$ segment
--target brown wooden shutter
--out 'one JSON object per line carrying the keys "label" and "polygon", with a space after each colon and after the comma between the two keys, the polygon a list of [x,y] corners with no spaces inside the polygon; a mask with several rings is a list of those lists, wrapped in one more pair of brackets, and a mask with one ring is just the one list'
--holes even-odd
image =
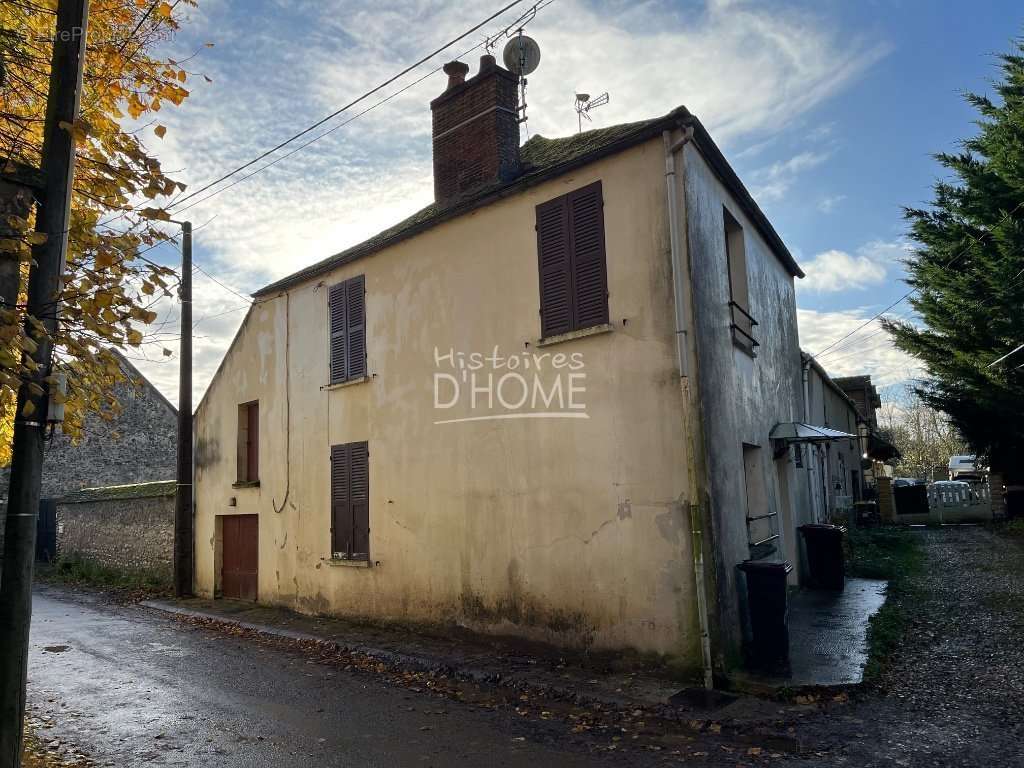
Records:
{"label": "brown wooden shutter", "polygon": [[369,557],[369,495],[368,442],[359,442],[332,446],[331,452],[331,553],[355,559]]}
{"label": "brown wooden shutter", "polygon": [[347,280],[345,284],[346,322],[346,379],[352,380],[364,377],[366,373],[365,314],[365,280],[363,274]]}
{"label": "brown wooden shutter", "polygon": [[608,323],[609,319],[606,258],[602,189],[600,181],[569,193],[568,210],[571,236],[574,301],[573,329],[580,329]]}
{"label": "brown wooden shutter", "polygon": [[345,283],[340,283],[329,287],[329,321],[330,343],[329,363],[330,371],[330,383],[343,382],[346,378],[346,295]]}
{"label": "brown wooden shutter", "polygon": [[352,526],[349,471],[349,444],[331,446],[331,554],[346,554],[351,551],[352,535]]}
{"label": "brown wooden shutter", "polygon": [[570,331],[573,327],[573,303],[571,253],[567,196],[563,196],[536,206],[536,224],[538,248],[541,317],[541,337],[549,337]]}
{"label": "brown wooden shutter", "polygon": [[349,444],[349,454],[350,500],[352,512],[352,533],[353,541],[350,555],[355,556],[368,556],[369,550],[369,497],[368,444],[364,442]]}

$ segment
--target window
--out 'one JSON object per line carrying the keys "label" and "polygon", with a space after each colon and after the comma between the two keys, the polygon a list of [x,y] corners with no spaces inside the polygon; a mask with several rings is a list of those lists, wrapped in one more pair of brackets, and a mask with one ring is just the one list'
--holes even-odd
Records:
{"label": "window", "polygon": [[538,248],[540,296],[541,334],[545,338],[608,323],[609,315],[602,188],[600,181],[536,206],[536,225]]}
{"label": "window", "polygon": [[746,502],[746,515],[748,542],[752,557],[761,557],[773,548],[768,546],[779,538],[778,529],[777,510],[771,509],[765,479],[765,471],[762,461],[762,451],[759,446],[744,443],[742,451]]}
{"label": "window", "polygon": [[329,350],[330,384],[334,384],[361,379],[366,376],[365,305],[365,280],[362,274],[332,286],[329,290],[329,311],[330,341]]}
{"label": "window", "polygon": [[256,484],[259,480],[259,405],[258,401],[238,405],[237,469],[237,484]]}
{"label": "window", "polygon": [[331,451],[331,538],[332,556],[340,559],[369,560],[368,457],[368,442],[357,442],[332,446]]}
{"label": "window", "polygon": [[724,232],[730,292],[730,326],[733,339],[735,344],[752,356],[755,354],[755,347],[759,346],[753,335],[753,328],[757,323],[750,313],[747,267],[745,253],[743,228],[727,209],[723,208]]}

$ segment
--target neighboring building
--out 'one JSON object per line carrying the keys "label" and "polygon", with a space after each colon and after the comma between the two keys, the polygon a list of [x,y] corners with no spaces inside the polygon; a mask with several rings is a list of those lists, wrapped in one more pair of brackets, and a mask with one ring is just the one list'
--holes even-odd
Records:
{"label": "neighboring building", "polygon": [[[817,424],[849,434],[849,438],[808,444],[806,457],[810,495],[819,522],[826,522],[835,514],[848,511],[854,502],[863,500],[871,473],[870,462],[864,462],[864,441],[869,433],[864,412],[836,379],[832,379],[811,355],[803,353],[806,403],[805,419],[810,423]],[[859,380],[871,377],[851,377]]]}
{"label": "neighboring building", "polygon": [[81,558],[115,569],[131,572],[141,572],[170,580],[172,569],[174,521],[175,480],[81,489],[56,500],[56,548],[60,558]]}
{"label": "neighboring building", "polygon": [[[752,557],[778,558],[793,548],[795,526],[813,519],[794,441],[803,409],[794,279],[803,273],[698,120],[682,107],[661,118],[554,139],[534,137],[520,147],[515,78],[486,57],[472,80],[459,62],[446,65],[449,88],[432,103],[435,203],[383,233],[258,291],[254,302],[196,412],[195,586],[200,595],[244,597],[308,612],[459,625],[586,647],[640,649],[702,664],[698,584],[707,584],[713,652],[719,668],[737,661],[743,631],[741,562]],[[704,570],[695,572],[694,530],[702,530]]]}
{"label": "neighboring building", "polygon": [[881,401],[879,393],[873,384],[870,375],[856,375],[858,376],[840,377],[833,379],[834,383],[853,401],[861,417],[866,423],[872,432],[876,432],[878,428],[877,419],[877,411],[881,406]]}
{"label": "neighboring building", "polygon": [[[37,533],[37,554],[43,559],[50,559],[55,551],[56,520],[55,515],[57,500],[78,489],[175,479],[176,470],[177,412],[162,394],[122,355],[115,352],[127,379],[114,387],[114,395],[122,408],[119,414],[108,420],[95,413],[87,413],[82,436],[77,443],[58,429],[46,443],[42,473],[39,527]],[[0,488],[5,497],[1,502],[5,508],[10,469],[6,467],[0,470]],[[0,525],[0,544],[2,544],[2,525]]]}

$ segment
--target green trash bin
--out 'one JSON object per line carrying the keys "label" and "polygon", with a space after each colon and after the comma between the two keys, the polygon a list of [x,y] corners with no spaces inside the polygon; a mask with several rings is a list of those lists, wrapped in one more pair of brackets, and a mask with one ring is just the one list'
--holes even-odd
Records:
{"label": "green trash bin", "polygon": [[842,591],[845,586],[845,562],[843,546],[843,539],[847,529],[842,526],[815,523],[803,525],[799,529],[805,540],[809,571],[809,586],[821,589]]}
{"label": "green trash bin", "polygon": [[747,609],[751,633],[751,641],[747,649],[748,664],[757,669],[766,670],[781,667],[787,664],[789,659],[788,610],[788,587],[787,578],[793,567],[789,562],[748,561],[737,566],[746,576]]}

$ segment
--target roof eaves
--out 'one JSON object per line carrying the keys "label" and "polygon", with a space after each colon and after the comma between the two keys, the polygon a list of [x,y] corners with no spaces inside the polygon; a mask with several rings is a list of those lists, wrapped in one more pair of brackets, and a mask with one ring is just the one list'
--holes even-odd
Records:
{"label": "roof eaves", "polygon": [[669,129],[693,126],[695,143],[720,180],[734,196],[792,276],[803,278],[804,274],[776,231],[698,119],[684,105],[661,117],[635,123],[634,127],[608,143],[569,157],[563,161],[527,171],[513,181],[486,188],[469,197],[441,207],[432,204],[391,228],[363,242],[261,288],[251,295],[260,298],[282,291],[417,235],[435,226],[588,164],[617,153],[656,136]]}
{"label": "roof eaves", "polygon": [[694,128],[694,141],[721,181],[734,196],[754,223],[773,251],[793,277],[802,278],[806,276],[772,225],[700,121],[692,114],[683,122]]}
{"label": "roof eaves", "polygon": [[[530,169],[511,182],[487,188],[472,196],[435,210],[410,226],[404,227],[402,222],[390,229],[395,233],[388,235],[388,230],[379,235],[268,285],[252,294],[253,298],[260,298],[312,279],[341,266],[405,240],[435,226],[585,165],[617,153],[660,134],[666,128],[675,125],[689,113],[683,106],[663,117],[635,124],[636,128],[611,142],[552,165],[536,169]],[[413,219],[435,206],[429,206],[409,218]]]}

